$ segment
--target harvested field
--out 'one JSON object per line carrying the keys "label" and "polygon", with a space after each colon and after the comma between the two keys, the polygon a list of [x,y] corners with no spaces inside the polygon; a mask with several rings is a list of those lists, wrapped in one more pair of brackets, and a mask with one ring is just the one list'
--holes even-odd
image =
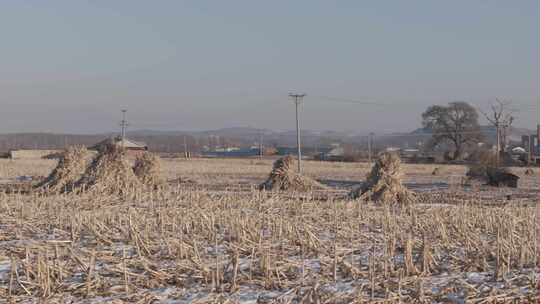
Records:
{"label": "harvested field", "polygon": [[[312,192],[291,194],[259,192],[256,188],[267,176],[272,159],[261,164],[246,160],[189,160],[164,160],[161,174],[168,180],[192,178],[197,183],[174,183],[166,190],[150,191],[133,187],[129,196],[84,194],[80,195],[0,194],[0,298],[15,302],[88,303],[106,302],[125,303],[367,303],[455,303],[534,302],[540,300],[540,227],[536,224],[540,214],[540,177],[524,175],[524,169],[513,169],[523,180],[518,189],[461,186],[467,168],[446,165],[438,176],[431,175],[435,166],[403,165],[405,186],[419,195],[418,203],[406,209],[348,200],[346,193],[362,184],[371,167],[367,164],[305,162],[305,174],[332,188],[322,200]],[[9,171],[0,160],[0,172],[31,172],[46,176],[55,165],[44,159],[39,165],[9,163]],[[7,182],[13,182],[17,176],[3,176]]]}

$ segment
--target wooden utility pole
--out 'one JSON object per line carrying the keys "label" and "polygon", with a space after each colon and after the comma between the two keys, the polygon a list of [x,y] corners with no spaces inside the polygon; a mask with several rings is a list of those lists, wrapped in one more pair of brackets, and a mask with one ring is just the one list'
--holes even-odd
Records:
{"label": "wooden utility pole", "polygon": [[126,131],[128,124],[126,117],[127,110],[123,108],[122,113],[122,119],[120,124],[121,128],[121,147],[124,148],[125,139],[126,135]]}
{"label": "wooden utility pole", "polygon": [[300,131],[299,110],[299,105],[302,103],[303,99],[306,95],[307,94],[289,94],[289,97],[293,98],[296,110],[296,123],[297,139],[297,143],[298,165],[298,173],[302,173],[302,166],[301,162],[302,158],[301,149],[301,138]]}

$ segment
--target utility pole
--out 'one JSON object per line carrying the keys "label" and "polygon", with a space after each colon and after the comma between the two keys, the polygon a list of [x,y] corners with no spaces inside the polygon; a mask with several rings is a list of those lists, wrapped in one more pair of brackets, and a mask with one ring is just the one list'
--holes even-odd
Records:
{"label": "utility pole", "polygon": [[307,94],[294,94],[290,93],[289,97],[293,98],[296,110],[296,119],[297,139],[297,143],[298,165],[298,173],[301,173],[302,171],[301,158],[302,160],[301,147],[300,124],[299,117],[299,105],[302,103],[303,99],[306,95]]}
{"label": "utility pole", "polygon": [[121,110],[122,114],[122,119],[120,123],[121,129],[121,142],[123,148],[125,138],[126,136],[126,130],[129,124],[128,123],[126,117],[127,110],[126,109],[122,109],[124,110]]}

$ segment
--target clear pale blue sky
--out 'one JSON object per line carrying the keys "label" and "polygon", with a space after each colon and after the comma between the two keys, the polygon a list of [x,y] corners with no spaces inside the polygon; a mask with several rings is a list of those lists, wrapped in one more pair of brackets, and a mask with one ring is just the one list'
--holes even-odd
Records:
{"label": "clear pale blue sky", "polygon": [[[430,104],[461,100],[470,101],[484,108],[495,97],[511,99],[521,111],[517,113],[519,126],[532,127],[540,120],[540,1],[427,1],[253,1],[133,1],[25,1],[13,0],[0,3],[0,105],[0,132],[27,131],[56,131],[85,133],[116,131],[121,108],[128,108],[133,128],[176,129],[206,129],[239,126],[294,129],[294,111],[287,94],[293,91],[308,93],[302,111],[303,124],[306,128],[387,132],[410,130],[420,125],[420,113]],[[384,103],[380,106],[339,102],[337,98]]]}

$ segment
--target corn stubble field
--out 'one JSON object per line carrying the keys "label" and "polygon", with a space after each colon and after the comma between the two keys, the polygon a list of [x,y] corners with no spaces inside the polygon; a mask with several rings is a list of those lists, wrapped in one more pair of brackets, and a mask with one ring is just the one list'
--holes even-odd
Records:
{"label": "corn stubble field", "polygon": [[[465,187],[461,185],[466,168],[458,166],[441,166],[435,176],[433,165],[405,165],[405,185],[417,194],[419,202],[407,207],[389,206],[350,199],[346,194],[364,181],[371,166],[365,163],[357,164],[306,162],[305,174],[328,186],[328,190],[300,192],[258,191],[257,186],[263,182],[272,168],[272,160],[171,160],[163,160],[161,174],[171,186],[153,191],[135,188],[121,195],[20,193],[0,192],[0,303],[100,303],[467,303],[534,303],[540,301],[540,236],[539,177],[524,174],[524,169],[514,169],[522,178],[520,189],[494,189],[481,186]],[[50,160],[1,160],[0,179],[7,184],[20,175],[47,176],[57,163]]]}

